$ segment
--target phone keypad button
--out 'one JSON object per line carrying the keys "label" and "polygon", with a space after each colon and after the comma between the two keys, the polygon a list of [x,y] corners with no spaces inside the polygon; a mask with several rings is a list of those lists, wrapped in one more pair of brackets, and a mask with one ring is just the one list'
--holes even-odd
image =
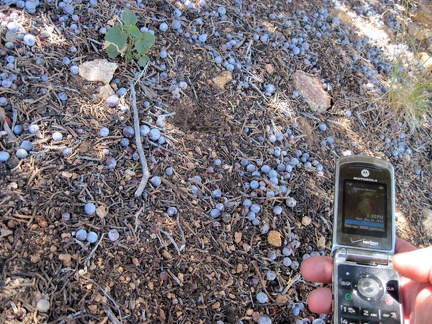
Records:
{"label": "phone keypad button", "polygon": [[353,299],[353,295],[350,293],[346,293],[345,292],[344,297],[346,301],[351,301]]}
{"label": "phone keypad button", "polygon": [[395,280],[389,280],[386,285],[386,289],[387,293],[391,296],[397,301],[399,302],[398,286],[398,282]]}
{"label": "phone keypad button", "polygon": [[340,282],[340,287],[343,289],[347,289],[351,290],[352,288],[352,284],[351,280],[347,279],[341,279]]}
{"label": "phone keypad button", "polygon": [[379,318],[379,314],[378,310],[366,309],[362,309],[361,311],[361,315],[365,317],[367,317],[377,319]]}
{"label": "phone keypad button", "polygon": [[359,314],[359,308],[357,307],[352,306],[342,305],[341,310],[342,314],[347,315],[354,316],[358,316]]}
{"label": "phone keypad button", "polygon": [[398,317],[398,312],[394,311],[383,311],[381,315],[382,318],[385,319],[392,319],[396,320],[400,319]]}
{"label": "phone keypad button", "polygon": [[358,320],[346,318],[342,317],[340,323],[343,324],[360,324],[360,321]]}

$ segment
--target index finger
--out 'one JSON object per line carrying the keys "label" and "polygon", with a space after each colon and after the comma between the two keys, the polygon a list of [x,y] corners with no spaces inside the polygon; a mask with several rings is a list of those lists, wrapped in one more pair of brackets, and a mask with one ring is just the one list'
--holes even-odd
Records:
{"label": "index finger", "polygon": [[312,282],[330,283],[332,282],[333,262],[333,258],[326,256],[312,256],[302,262],[300,271],[305,279]]}

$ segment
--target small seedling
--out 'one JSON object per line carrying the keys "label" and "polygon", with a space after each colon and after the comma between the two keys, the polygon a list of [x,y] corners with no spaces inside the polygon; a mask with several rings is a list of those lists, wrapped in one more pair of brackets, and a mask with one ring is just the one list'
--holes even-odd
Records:
{"label": "small seedling", "polygon": [[105,36],[105,48],[109,57],[114,58],[120,55],[125,57],[127,62],[128,62],[135,58],[140,66],[145,66],[148,60],[148,56],[146,54],[155,43],[155,39],[154,35],[147,31],[142,32],[136,25],[138,20],[135,14],[130,9],[126,8],[123,12],[122,23],[114,26],[108,30]]}

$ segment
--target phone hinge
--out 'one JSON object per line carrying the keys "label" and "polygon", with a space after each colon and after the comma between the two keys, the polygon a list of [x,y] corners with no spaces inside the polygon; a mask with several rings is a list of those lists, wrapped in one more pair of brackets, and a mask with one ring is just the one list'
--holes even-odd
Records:
{"label": "phone hinge", "polygon": [[359,250],[347,249],[346,252],[346,260],[355,262],[360,263],[373,264],[388,265],[390,261],[390,258],[388,254],[375,252],[365,251]]}

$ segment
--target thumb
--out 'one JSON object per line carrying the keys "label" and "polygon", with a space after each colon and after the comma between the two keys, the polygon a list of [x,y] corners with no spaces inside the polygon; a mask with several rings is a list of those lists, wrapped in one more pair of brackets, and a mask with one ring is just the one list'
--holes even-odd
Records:
{"label": "thumb", "polygon": [[432,246],[422,249],[415,250],[410,252],[399,253],[393,256],[392,261],[394,267],[397,272],[404,277],[408,278],[414,281],[422,283],[428,283],[432,284]]}

